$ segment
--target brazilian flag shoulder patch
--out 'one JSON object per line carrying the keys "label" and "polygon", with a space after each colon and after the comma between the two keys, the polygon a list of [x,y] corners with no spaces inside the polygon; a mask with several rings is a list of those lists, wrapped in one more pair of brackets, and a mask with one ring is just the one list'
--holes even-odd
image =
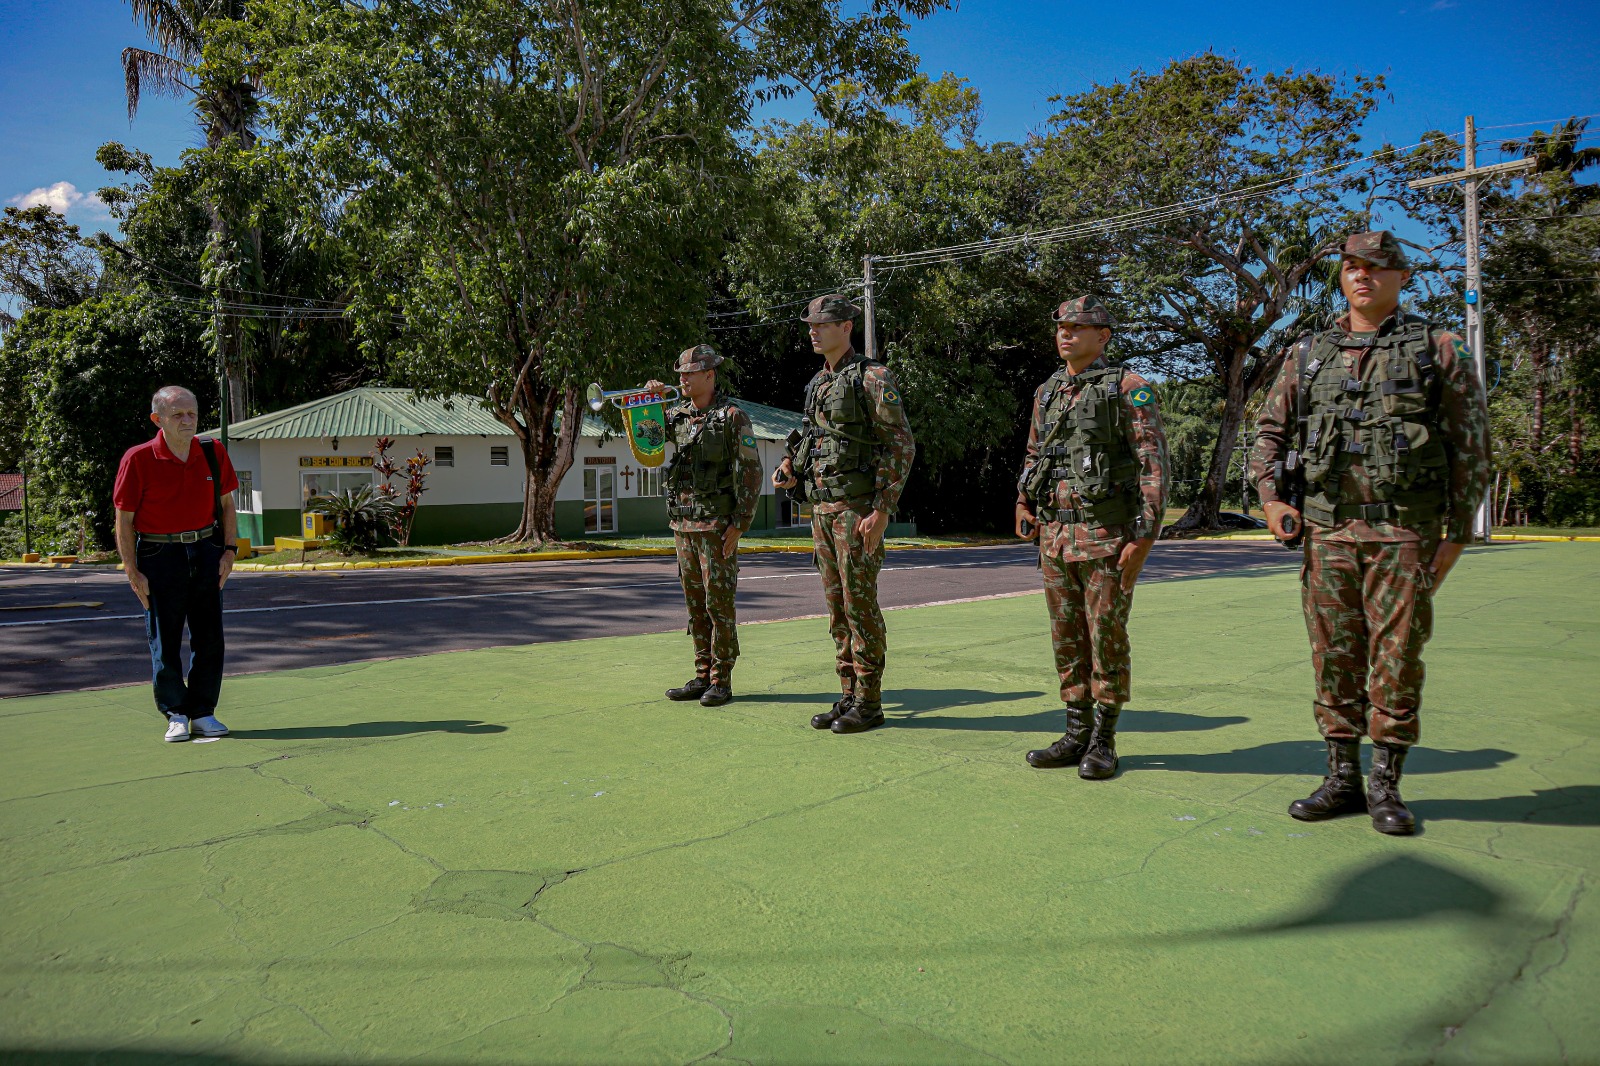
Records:
{"label": "brazilian flag shoulder patch", "polygon": [[741,443],[745,448],[756,448],[756,441],[753,435],[747,434],[741,437]]}
{"label": "brazilian flag shoulder patch", "polygon": [[882,394],[882,403],[892,405],[900,403],[900,398],[897,391],[891,387],[884,387]]}
{"label": "brazilian flag shoulder patch", "polygon": [[1154,389],[1147,385],[1141,385],[1128,394],[1130,403],[1135,408],[1144,406],[1153,402],[1156,397]]}
{"label": "brazilian flag shoulder patch", "polygon": [[1458,359],[1464,360],[1470,357],[1467,344],[1462,338],[1456,338],[1452,341],[1454,353]]}

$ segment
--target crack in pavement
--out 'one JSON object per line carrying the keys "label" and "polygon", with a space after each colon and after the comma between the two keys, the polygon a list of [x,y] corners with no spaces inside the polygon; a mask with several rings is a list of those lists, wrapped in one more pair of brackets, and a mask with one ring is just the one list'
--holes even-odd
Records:
{"label": "crack in pavement", "polygon": [[[1565,961],[1569,951],[1567,933],[1579,902],[1587,887],[1586,879],[1580,876],[1566,906],[1554,923],[1550,932],[1533,940],[1521,960],[1510,974],[1492,986],[1482,1001],[1469,1010],[1458,1024],[1445,1026],[1440,1040],[1433,1049],[1428,1061],[1431,1066],[1461,1031],[1507,990],[1521,982],[1542,945],[1552,941],[1561,947],[1560,957],[1531,977],[1535,985]],[[1565,1048],[1557,1038],[1565,1061]]]}

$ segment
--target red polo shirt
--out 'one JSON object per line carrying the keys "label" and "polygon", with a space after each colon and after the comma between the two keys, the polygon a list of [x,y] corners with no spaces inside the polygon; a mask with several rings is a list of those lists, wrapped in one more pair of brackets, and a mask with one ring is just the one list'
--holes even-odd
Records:
{"label": "red polo shirt", "polygon": [[[128,450],[122,458],[112,496],[116,510],[134,513],[134,528],[140,533],[169,534],[197,530],[212,524],[214,519],[214,496],[211,472],[198,436],[192,440],[186,461],[179,460],[167,445],[163,434],[159,432],[151,441]],[[238,488],[238,480],[225,448],[217,441],[213,444],[222,481],[221,492],[228,493]]]}

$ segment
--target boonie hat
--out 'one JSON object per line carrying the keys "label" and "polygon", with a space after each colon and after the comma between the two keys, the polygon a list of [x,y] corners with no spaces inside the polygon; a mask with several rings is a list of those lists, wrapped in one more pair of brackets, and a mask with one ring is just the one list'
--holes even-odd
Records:
{"label": "boonie hat", "polygon": [[1409,269],[1409,264],[1398,242],[1389,231],[1369,231],[1350,235],[1340,250],[1329,254],[1359,258],[1382,268]]}
{"label": "boonie hat", "polygon": [[816,298],[810,302],[805,313],[800,320],[809,324],[851,321],[861,316],[861,309],[842,294],[827,294]]}
{"label": "boonie hat", "polygon": [[1069,322],[1075,324],[1100,326],[1110,328],[1114,323],[1109,311],[1099,299],[1092,295],[1083,295],[1060,303],[1051,319],[1056,322]]}
{"label": "boonie hat", "polygon": [[673,369],[677,373],[689,373],[712,369],[719,365],[724,360],[711,345],[702,343],[686,349],[679,355],[677,363]]}

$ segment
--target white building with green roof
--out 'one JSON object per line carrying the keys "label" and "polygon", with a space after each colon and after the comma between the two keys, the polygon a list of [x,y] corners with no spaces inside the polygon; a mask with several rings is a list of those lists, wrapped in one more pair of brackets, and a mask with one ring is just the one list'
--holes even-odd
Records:
{"label": "white building with green roof", "polygon": [[[242,482],[237,496],[240,534],[259,544],[270,544],[275,537],[298,535],[308,502],[319,495],[377,481],[371,464],[378,437],[393,438],[389,453],[398,465],[419,451],[432,461],[412,534],[414,544],[447,543],[497,538],[514,530],[521,516],[525,468],[514,436],[473,397],[460,395],[445,399],[416,398],[407,389],[365,386],[231,425],[228,450]],[[668,526],[661,468],[644,469],[633,456],[626,439],[596,416],[586,413],[573,464],[558,491],[555,516],[558,536],[567,539],[667,532]],[[753,424],[764,469],[770,472],[782,458],[784,437],[801,424],[800,414],[740,400]],[[754,527],[767,530],[802,524],[794,506],[765,483]]]}

